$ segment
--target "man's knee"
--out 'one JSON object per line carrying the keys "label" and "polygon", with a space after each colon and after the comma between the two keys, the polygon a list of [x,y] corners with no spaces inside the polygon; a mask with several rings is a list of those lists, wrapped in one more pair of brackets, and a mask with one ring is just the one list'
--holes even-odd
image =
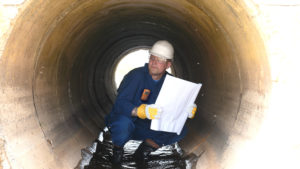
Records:
{"label": "man's knee", "polygon": [[114,115],[114,116],[110,118],[108,125],[109,128],[112,136],[112,139],[113,143],[119,146],[123,146],[130,138],[132,133],[134,130],[134,124],[131,118],[126,116],[120,115]]}

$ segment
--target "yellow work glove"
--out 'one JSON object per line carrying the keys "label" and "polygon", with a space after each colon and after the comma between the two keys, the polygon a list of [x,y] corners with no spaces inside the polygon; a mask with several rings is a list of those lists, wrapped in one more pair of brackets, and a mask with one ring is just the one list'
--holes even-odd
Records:
{"label": "yellow work glove", "polygon": [[197,106],[194,102],[194,104],[189,106],[188,109],[188,114],[189,112],[188,117],[191,119],[193,119],[197,110]]}
{"label": "yellow work glove", "polygon": [[147,119],[153,120],[151,119],[156,119],[160,118],[161,112],[162,114],[162,109],[158,106],[154,104],[146,105],[148,104],[144,104],[140,105],[137,109],[137,116],[142,119],[149,118]]}

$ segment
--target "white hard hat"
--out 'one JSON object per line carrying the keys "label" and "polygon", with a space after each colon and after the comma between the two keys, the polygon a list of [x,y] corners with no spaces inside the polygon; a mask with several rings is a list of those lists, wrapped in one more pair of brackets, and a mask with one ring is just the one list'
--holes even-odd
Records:
{"label": "white hard hat", "polygon": [[156,42],[152,47],[149,52],[152,55],[166,59],[174,60],[173,59],[174,55],[174,51],[173,47],[168,41],[164,40],[160,40]]}

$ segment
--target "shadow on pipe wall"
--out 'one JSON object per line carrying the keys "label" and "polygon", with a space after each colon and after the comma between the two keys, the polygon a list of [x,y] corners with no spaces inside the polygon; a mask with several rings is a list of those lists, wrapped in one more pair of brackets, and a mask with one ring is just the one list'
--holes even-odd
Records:
{"label": "shadow on pipe wall", "polygon": [[211,168],[224,167],[229,154],[234,153],[234,146],[237,142],[242,142],[256,133],[257,128],[251,128],[260,124],[264,111],[269,89],[269,68],[263,43],[260,36],[250,18],[242,1],[183,1],[175,0],[158,1],[154,0],[96,1],[74,1],[70,0],[41,2],[33,0],[27,0],[15,21],[0,63],[1,77],[0,81],[2,93],[1,98],[1,137],[6,140],[4,148],[8,158],[9,164],[12,168],[74,168],[80,158],[80,149],[91,143],[104,125],[104,116],[110,111],[115,97],[115,92],[113,75],[118,61],[123,52],[138,46],[151,46],[157,39],[167,39],[174,45],[175,51],[174,72],[181,78],[196,82],[202,82],[203,88],[197,100],[199,110],[194,120],[189,121],[189,133],[182,145],[185,151],[199,153],[205,152],[200,162],[202,167]]}

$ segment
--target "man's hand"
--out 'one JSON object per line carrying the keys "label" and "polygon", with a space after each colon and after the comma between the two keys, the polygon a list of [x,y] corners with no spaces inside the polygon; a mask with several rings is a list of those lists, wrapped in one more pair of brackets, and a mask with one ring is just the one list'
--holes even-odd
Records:
{"label": "man's hand", "polygon": [[137,109],[137,116],[142,119],[149,118],[147,119],[153,120],[151,119],[156,119],[160,118],[161,112],[162,114],[162,109],[158,106],[154,104],[146,105],[148,104],[144,104],[140,105]]}
{"label": "man's hand", "polygon": [[194,102],[194,104],[189,106],[188,109],[188,113],[189,113],[188,117],[191,119],[193,119],[197,110],[197,106]]}

